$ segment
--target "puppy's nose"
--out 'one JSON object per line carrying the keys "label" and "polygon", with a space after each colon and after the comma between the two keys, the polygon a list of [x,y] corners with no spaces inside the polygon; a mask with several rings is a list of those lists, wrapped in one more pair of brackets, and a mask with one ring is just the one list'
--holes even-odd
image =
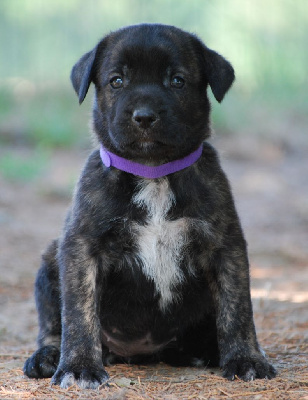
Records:
{"label": "puppy's nose", "polygon": [[159,117],[155,112],[148,108],[138,108],[140,109],[136,109],[133,113],[132,120],[135,125],[142,129],[147,129],[151,127],[158,121]]}

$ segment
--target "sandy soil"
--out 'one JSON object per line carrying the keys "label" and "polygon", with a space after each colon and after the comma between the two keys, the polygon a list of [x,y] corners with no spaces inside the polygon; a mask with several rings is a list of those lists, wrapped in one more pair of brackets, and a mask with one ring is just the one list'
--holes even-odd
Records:
{"label": "sandy soil", "polygon": [[[231,181],[238,209],[249,245],[251,265],[252,291],[256,324],[259,340],[278,370],[278,377],[270,381],[257,381],[250,383],[240,381],[228,382],[221,378],[219,369],[170,368],[162,364],[147,367],[119,366],[108,368],[111,378],[109,387],[93,391],[83,391],[73,387],[66,391],[50,386],[50,380],[29,380],[23,376],[22,367],[26,357],[34,351],[37,331],[37,319],[33,296],[33,284],[41,253],[50,240],[58,235],[69,203],[73,184],[86,157],[87,151],[57,151],[52,155],[49,167],[43,175],[32,182],[23,184],[8,182],[0,175],[0,399],[66,399],[106,398],[111,399],[282,399],[308,399],[308,370],[307,366],[308,330],[308,179],[307,147],[290,145],[280,140],[265,142],[252,137],[214,139],[214,143],[220,150],[223,164]],[[26,153],[27,149],[16,149],[16,153]]]}

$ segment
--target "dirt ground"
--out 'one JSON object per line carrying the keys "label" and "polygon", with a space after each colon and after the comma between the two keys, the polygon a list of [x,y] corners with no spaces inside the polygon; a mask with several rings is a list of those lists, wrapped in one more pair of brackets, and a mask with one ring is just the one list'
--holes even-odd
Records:
{"label": "dirt ground", "polygon": [[[307,155],[308,145],[296,145],[296,139],[289,142],[278,140],[266,141],[247,136],[214,139],[214,144],[219,148],[223,164],[231,182],[248,243],[251,263],[252,293],[256,326],[260,342],[278,371],[278,377],[270,381],[262,380],[246,383],[239,380],[228,382],[222,378],[219,369],[172,368],[162,364],[151,366],[115,366],[107,368],[111,378],[109,386],[89,391],[81,390],[75,387],[65,390],[50,386],[50,380],[30,380],[23,376],[22,367],[25,360],[36,347],[37,321],[33,295],[33,284],[41,253],[49,241],[58,235],[69,203],[73,184],[87,155],[87,151],[56,151],[52,154],[50,164],[43,175],[31,182],[25,183],[9,182],[0,176],[0,398],[9,399],[202,399],[308,399],[308,267],[308,170]],[[26,154],[28,149],[16,149],[16,154]],[[6,151],[2,147],[0,156]]]}

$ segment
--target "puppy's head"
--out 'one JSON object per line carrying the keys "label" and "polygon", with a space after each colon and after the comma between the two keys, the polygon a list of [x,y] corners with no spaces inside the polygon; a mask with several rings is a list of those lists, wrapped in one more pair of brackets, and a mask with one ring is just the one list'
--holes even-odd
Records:
{"label": "puppy's head", "polygon": [[210,107],[206,91],[208,84],[217,100],[220,103],[234,80],[233,66],[220,55],[206,47],[197,37],[172,26],[153,24],[142,24],[121,29],[103,38],[93,50],[85,54],[72,69],[71,79],[81,104],[92,81],[96,87],[93,116],[94,129],[99,139],[107,149],[124,157],[153,165],[183,157],[193,151],[210,135],[209,120]]}

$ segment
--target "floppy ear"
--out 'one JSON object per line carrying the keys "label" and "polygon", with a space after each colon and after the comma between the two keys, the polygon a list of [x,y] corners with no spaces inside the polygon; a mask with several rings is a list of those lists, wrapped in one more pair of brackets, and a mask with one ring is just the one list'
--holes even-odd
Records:
{"label": "floppy ear", "polygon": [[71,81],[74,88],[79,98],[79,104],[81,104],[85,98],[92,80],[93,70],[94,63],[97,51],[97,45],[93,50],[87,53],[76,63],[72,69],[71,74]]}
{"label": "floppy ear", "polygon": [[205,55],[206,71],[208,79],[209,84],[214,95],[217,101],[220,102],[222,101],[226,93],[231,86],[235,78],[234,70],[231,64],[225,59],[220,55],[214,51],[206,47],[205,50]]}

